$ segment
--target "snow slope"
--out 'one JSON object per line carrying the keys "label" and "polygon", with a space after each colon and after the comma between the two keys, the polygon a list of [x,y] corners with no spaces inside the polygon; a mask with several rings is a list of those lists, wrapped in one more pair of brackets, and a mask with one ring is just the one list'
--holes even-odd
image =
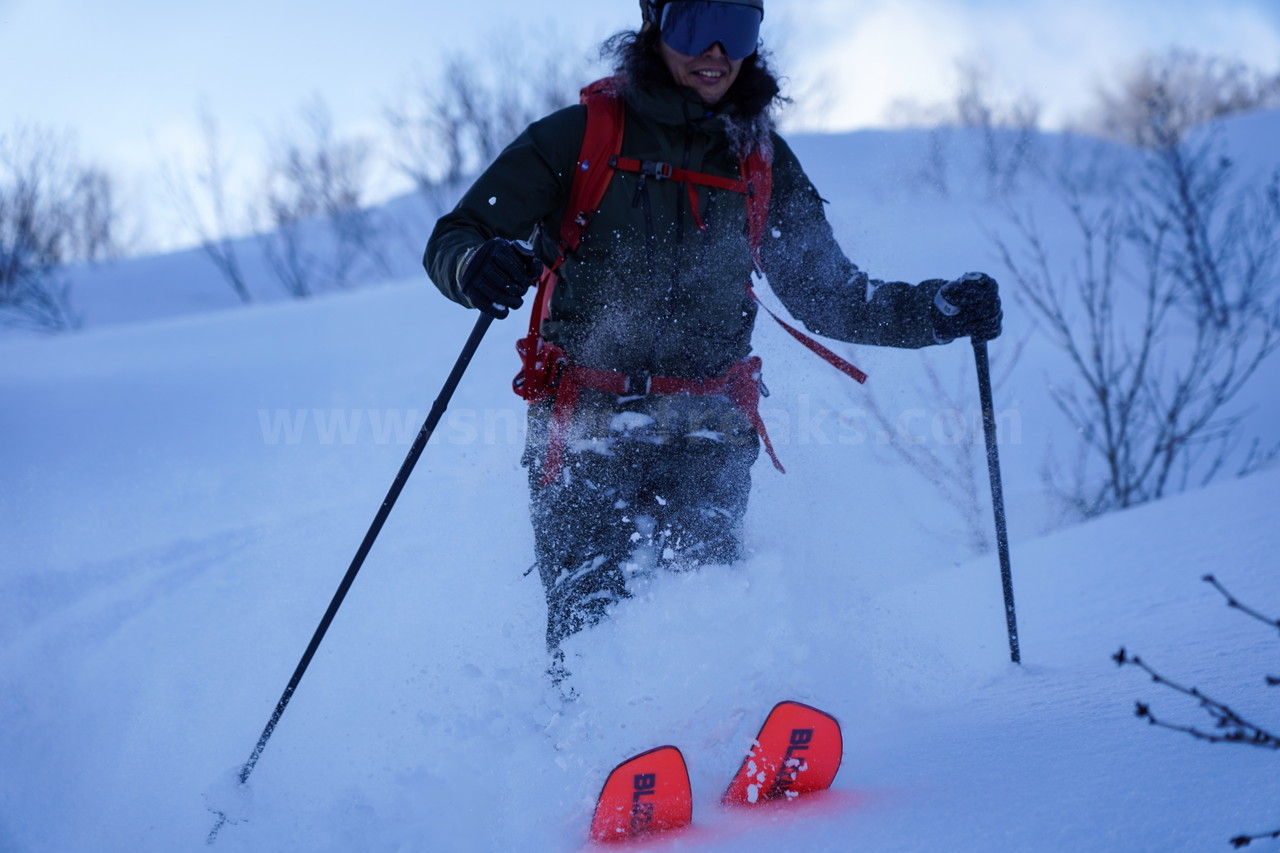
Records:
{"label": "snow slope", "polygon": [[[2,347],[6,567],[0,584],[1,850],[197,850],[212,821],[205,799],[237,815],[217,843],[224,850],[576,850],[582,845],[592,800],[608,768],[635,750],[671,741],[691,760],[697,825],[653,849],[767,850],[785,843],[806,850],[1209,849],[1273,816],[1275,755],[1208,746],[1144,728],[1130,715],[1133,698],[1155,699],[1194,720],[1192,710],[1107,659],[1123,643],[1170,671],[1264,715],[1270,711],[1257,681],[1274,658],[1274,636],[1227,610],[1198,576],[1210,570],[1263,610],[1280,610],[1275,581],[1277,473],[1225,484],[1014,546],[1025,667],[1007,663],[997,568],[990,557],[955,564],[956,542],[911,532],[928,493],[896,499],[853,480],[859,450],[793,443],[784,449],[794,472],[785,478],[761,468],[751,522],[753,556],[742,564],[663,579],[568,646],[581,699],[558,716],[540,676],[541,603],[537,580],[520,576],[530,551],[517,449],[500,430],[483,434],[511,404],[493,388],[511,367],[507,347],[489,341],[395,512],[247,788],[237,794],[226,781],[254,742],[412,436],[377,436],[367,426],[348,441],[264,431],[258,410],[424,409],[445,368],[413,354],[457,345],[471,319],[412,284],[325,300]],[[831,796],[743,817],[714,804],[769,705],[788,696],[838,714],[847,730],[846,762]],[[440,333],[428,342],[419,331],[429,315]]]}
{"label": "snow slope", "polygon": [[[1107,658],[1124,644],[1175,678],[1198,685],[1274,730],[1279,710],[1261,675],[1275,672],[1276,633],[1229,610],[1199,576],[1212,571],[1245,602],[1280,616],[1275,570],[1280,472],[1270,471],[1043,536],[1038,466],[1058,424],[1039,387],[1051,357],[1035,338],[1000,393],[1009,508],[1024,667],[1008,663],[998,569],[992,555],[969,559],[962,525],[921,478],[892,461],[875,433],[842,432],[835,414],[859,405],[856,389],[763,323],[756,338],[774,391],[767,414],[790,474],[759,465],[748,523],[751,556],[738,565],[657,579],[567,648],[580,700],[562,709],[541,677],[542,596],[536,577],[521,577],[532,552],[520,450],[522,403],[507,390],[520,320],[494,326],[246,789],[230,781],[256,740],[474,319],[417,279],[330,297],[96,328],[70,337],[0,340],[0,768],[0,851],[201,850],[216,807],[232,815],[215,848],[232,851],[581,850],[594,797],[609,768],[635,751],[670,742],[691,762],[696,826],[635,849],[674,850],[1216,850],[1236,833],[1280,827],[1274,753],[1202,743],[1146,727],[1131,714],[1135,698],[1174,718],[1198,723],[1196,709]],[[876,274],[911,278],[981,266],[983,214],[957,200],[883,195],[838,181],[840,138],[811,138],[796,145],[825,190],[846,247]],[[837,714],[846,728],[845,766],[829,794],[748,813],[722,811],[716,800],[769,707],[783,697],[809,702]],[[963,344],[927,353],[857,350],[890,411],[926,432],[937,406],[918,390],[915,374],[926,360],[960,370],[970,359]],[[1010,310],[1009,341],[1030,331]]]}

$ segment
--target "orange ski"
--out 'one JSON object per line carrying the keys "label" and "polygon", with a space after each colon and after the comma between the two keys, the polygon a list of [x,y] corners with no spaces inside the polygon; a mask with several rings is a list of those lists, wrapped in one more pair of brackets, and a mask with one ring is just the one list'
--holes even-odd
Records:
{"label": "orange ski", "polygon": [[724,803],[748,805],[830,788],[840,766],[843,754],[842,735],[838,720],[815,708],[797,702],[783,701],[773,708],[739,769],[722,798]]}
{"label": "orange ski", "polygon": [[593,818],[590,837],[593,841],[602,842],[626,839],[652,831],[675,829],[688,825],[692,817],[692,799],[688,772],[682,753],[675,746],[663,746],[637,755],[620,764],[611,772],[602,789]]}

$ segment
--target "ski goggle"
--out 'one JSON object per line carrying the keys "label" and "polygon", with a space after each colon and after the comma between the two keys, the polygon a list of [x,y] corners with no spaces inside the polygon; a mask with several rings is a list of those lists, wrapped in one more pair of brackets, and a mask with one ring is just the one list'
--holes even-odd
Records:
{"label": "ski goggle", "polygon": [[756,51],[762,17],[760,10],[752,6],[708,0],[674,0],[663,7],[660,28],[661,38],[669,47],[685,55],[698,56],[714,44],[719,42],[730,60],[742,60]]}

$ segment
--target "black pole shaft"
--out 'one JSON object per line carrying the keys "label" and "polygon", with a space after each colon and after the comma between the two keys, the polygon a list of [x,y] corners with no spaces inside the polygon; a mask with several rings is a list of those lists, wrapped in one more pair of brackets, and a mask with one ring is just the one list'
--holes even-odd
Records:
{"label": "black pole shaft", "polygon": [[[246,783],[308,667],[423,451],[444,413],[451,398],[493,319],[482,312],[398,472],[387,494],[313,635],[250,756],[239,772],[239,784]],[[219,819],[207,839],[212,844],[227,817],[219,813]]]}
{"label": "black pole shaft", "polygon": [[973,340],[981,404],[998,551],[1001,569],[1004,600],[1011,658],[1014,663],[1021,663],[1013,592],[1012,577],[1000,465],[998,455],[996,428],[988,352],[985,341]]}

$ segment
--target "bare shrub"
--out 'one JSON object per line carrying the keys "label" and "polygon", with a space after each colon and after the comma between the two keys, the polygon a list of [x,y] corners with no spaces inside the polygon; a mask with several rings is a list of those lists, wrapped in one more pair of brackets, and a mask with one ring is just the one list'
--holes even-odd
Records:
{"label": "bare shrub", "polygon": [[[1192,700],[1213,724],[1209,729],[1168,721],[1162,714],[1157,716],[1149,702],[1136,702],[1135,715],[1153,726],[1185,734],[1206,743],[1243,745],[1272,750],[1280,750],[1280,735],[1246,719],[1230,707],[1195,687],[1187,687],[1166,677],[1138,656],[1122,648],[1112,658],[1120,667],[1133,666],[1145,672],[1154,684]],[[1201,578],[1214,587],[1225,599],[1227,606],[1269,627],[1280,629],[1280,620],[1263,614],[1236,599],[1212,574]],[[1238,849],[1248,846],[1255,841],[1280,838],[1280,829],[1254,834],[1242,834],[1230,839],[1229,844]],[[1266,675],[1263,680],[1268,687],[1280,687],[1280,677]]]}
{"label": "bare shrub", "polygon": [[249,303],[252,299],[237,251],[234,237],[236,226],[229,200],[228,185],[229,164],[224,155],[218,124],[207,106],[202,106],[199,111],[202,147],[200,159],[192,174],[173,164],[167,164],[162,171],[169,196],[178,213],[181,223],[197,236],[202,250],[226,283],[230,286],[242,303]]}
{"label": "bare shrub", "polygon": [[114,179],[104,170],[79,164],[71,136],[33,127],[24,127],[0,136],[0,323],[51,332],[79,327],[79,319],[72,307],[69,286],[63,274],[66,264],[77,261],[98,262],[118,255],[118,212]]}
{"label": "bare shrub", "polygon": [[1083,515],[1090,516],[1155,499],[1217,477],[1240,442],[1241,422],[1229,406],[1280,342],[1280,169],[1262,192],[1249,182],[1234,182],[1235,165],[1219,155],[1212,139],[1146,152],[1134,180],[1113,185],[1108,193],[1090,198],[1068,175],[1060,179],[1059,195],[1076,235],[1076,254],[1052,256],[1035,221],[1027,215],[1013,215],[1019,239],[995,241],[1019,288],[1019,295],[1069,359],[1073,372],[1052,385],[1054,400],[1078,432],[1081,453],[1070,483],[1052,466],[1045,474],[1053,490]]}
{"label": "bare shrub", "polygon": [[79,168],[72,194],[73,200],[71,234],[72,256],[78,260],[95,263],[115,260],[120,256],[124,242],[120,229],[121,216],[116,181],[110,173],[99,167],[87,166]]}
{"label": "bare shrub", "polygon": [[301,135],[279,141],[265,181],[259,215],[266,228],[258,237],[269,267],[289,294],[300,299],[321,289],[350,286],[361,264],[386,274],[389,269],[380,249],[380,229],[373,213],[364,206],[369,184],[371,144],[363,139],[337,139],[328,107],[318,99],[302,110],[303,124]]}
{"label": "bare shrub", "polygon": [[578,102],[578,90],[590,80],[590,63],[554,40],[553,47],[540,58],[531,58],[525,48],[510,44],[482,54],[455,54],[446,60],[436,80],[421,79],[409,86],[385,112],[392,138],[393,159],[399,171],[410,180],[436,211],[448,203],[450,194],[464,179],[480,171],[531,122],[555,110]]}
{"label": "bare shrub", "polygon": [[1027,95],[1001,105],[991,94],[990,74],[980,64],[969,62],[958,65],[961,84],[955,102],[955,110],[958,126],[979,130],[982,136],[982,163],[988,184],[987,191],[989,197],[1003,197],[1015,188],[1019,177],[1031,163],[1039,133],[1041,106]]}
{"label": "bare shrub", "polygon": [[[956,62],[956,89],[951,101],[934,104],[922,104],[908,100],[897,101],[891,108],[889,118],[891,123],[901,126],[931,126],[928,159],[919,176],[923,184],[946,197],[953,192],[953,169],[981,174],[985,182],[984,190],[988,198],[1003,198],[1016,189],[1022,176],[1035,166],[1040,124],[1041,104],[1025,94],[1011,100],[996,95],[992,73],[980,62],[973,59]],[[957,155],[953,148],[957,128],[978,133],[980,141],[977,164],[956,163]]]}
{"label": "bare shrub", "polygon": [[1189,131],[1216,118],[1251,110],[1280,106],[1280,74],[1268,75],[1238,60],[1205,55],[1191,50],[1176,48],[1162,54],[1145,56],[1127,73],[1121,76],[1116,87],[1098,89],[1098,102],[1087,122],[1088,128],[1110,138],[1148,148],[1172,148],[1181,143]]}

